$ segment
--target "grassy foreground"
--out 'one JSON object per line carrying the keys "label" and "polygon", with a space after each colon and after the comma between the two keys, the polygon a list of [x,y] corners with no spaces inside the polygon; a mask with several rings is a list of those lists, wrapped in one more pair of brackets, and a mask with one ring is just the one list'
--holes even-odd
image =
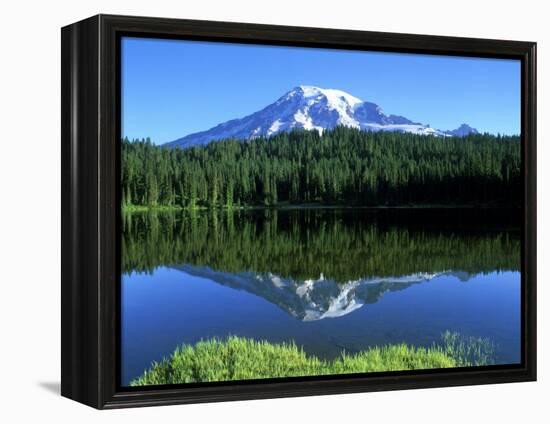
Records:
{"label": "grassy foreground", "polygon": [[230,337],[224,341],[216,339],[201,341],[194,345],[179,346],[171,356],[158,363],[153,363],[151,368],[141,376],[130,383],[131,386],[190,383],[286,377],[292,377],[384,371],[397,371],[453,367],[485,364],[489,359],[490,344],[482,339],[465,339],[454,333],[443,333],[444,345],[427,348],[415,347],[402,344],[371,348],[353,355],[344,354],[340,357],[331,361],[322,360],[314,356],[308,356],[294,344],[277,344],[236,337]]}

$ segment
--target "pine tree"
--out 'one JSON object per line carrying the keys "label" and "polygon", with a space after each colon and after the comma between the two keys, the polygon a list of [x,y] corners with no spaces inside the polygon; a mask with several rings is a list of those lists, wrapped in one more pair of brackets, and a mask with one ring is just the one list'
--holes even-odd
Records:
{"label": "pine tree", "polygon": [[156,206],[157,204],[159,192],[158,187],[157,178],[153,173],[149,174],[146,180],[147,182],[147,205],[150,206]]}

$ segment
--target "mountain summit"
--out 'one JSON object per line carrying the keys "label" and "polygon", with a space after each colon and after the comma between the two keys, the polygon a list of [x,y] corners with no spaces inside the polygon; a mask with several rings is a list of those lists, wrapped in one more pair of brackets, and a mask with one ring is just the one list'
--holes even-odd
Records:
{"label": "mountain summit", "polygon": [[278,133],[298,128],[323,132],[323,130],[341,126],[356,128],[366,131],[393,131],[436,136],[464,136],[478,131],[465,124],[453,131],[443,131],[434,129],[429,126],[412,121],[402,116],[385,114],[381,107],[374,103],[363,101],[343,91],[335,89],[327,89],[311,86],[299,86],[290,91],[273,103],[261,110],[245,117],[228,121],[205,131],[191,134],[166,144],[164,146],[185,148],[197,145],[205,145],[213,141],[230,138],[235,138],[244,140],[262,136],[268,137]]}

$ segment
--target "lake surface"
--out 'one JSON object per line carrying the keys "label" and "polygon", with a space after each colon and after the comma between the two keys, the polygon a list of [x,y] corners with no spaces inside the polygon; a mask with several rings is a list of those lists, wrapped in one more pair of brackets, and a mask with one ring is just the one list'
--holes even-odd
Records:
{"label": "lake surface", "polygon": [[441,333],[448,330],[467,336],[488,338],[495,345],[494,362],[498,364],[520,363],[520,239],[517,212],[484,210],[427,210],[303,209],[271,211],[147,213],[124,214],[122,244],[122,320],[121,324],[122,384],[126,385],[151,365],[172,353],[177,346],[213,337],[224,338],[231,335],[277,342],[293,341],[308,353],[327,359],[379,345],[404,342],[419,347],[441,342]]}

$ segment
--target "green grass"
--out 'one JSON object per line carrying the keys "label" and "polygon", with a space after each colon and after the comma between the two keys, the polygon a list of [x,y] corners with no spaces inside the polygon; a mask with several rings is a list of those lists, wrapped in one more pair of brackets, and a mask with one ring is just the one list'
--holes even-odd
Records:
{"label": "green grass", "polygon": [[475,365],[483,365],[489,362],[491,345],[486,339],[466,338],[456,333],[445,332],[442,336],[443,344],[425,348],[398,344],[372,348],[352,355],[343,353],[340,358],[330,361],[322,360],[314,356],[308,356],[293,343],[276,344],[237,337],[229,337],[224,341],[216,339],[201,341],[194,345],[182,345],[169,357],[155,364],[141,376],[129,383],[133,386],[256,379],[269,378],[308,376],[385,371],[397,371],[456,367]]}
{"label": "green grass", "polygon": [[445,331],[442,335],[442,351],[456,360],[458,366],[477,366],[490,365],[494,364],[494,360],[495,346],[489,339],[469,336],[465,336],[455,332]]}

